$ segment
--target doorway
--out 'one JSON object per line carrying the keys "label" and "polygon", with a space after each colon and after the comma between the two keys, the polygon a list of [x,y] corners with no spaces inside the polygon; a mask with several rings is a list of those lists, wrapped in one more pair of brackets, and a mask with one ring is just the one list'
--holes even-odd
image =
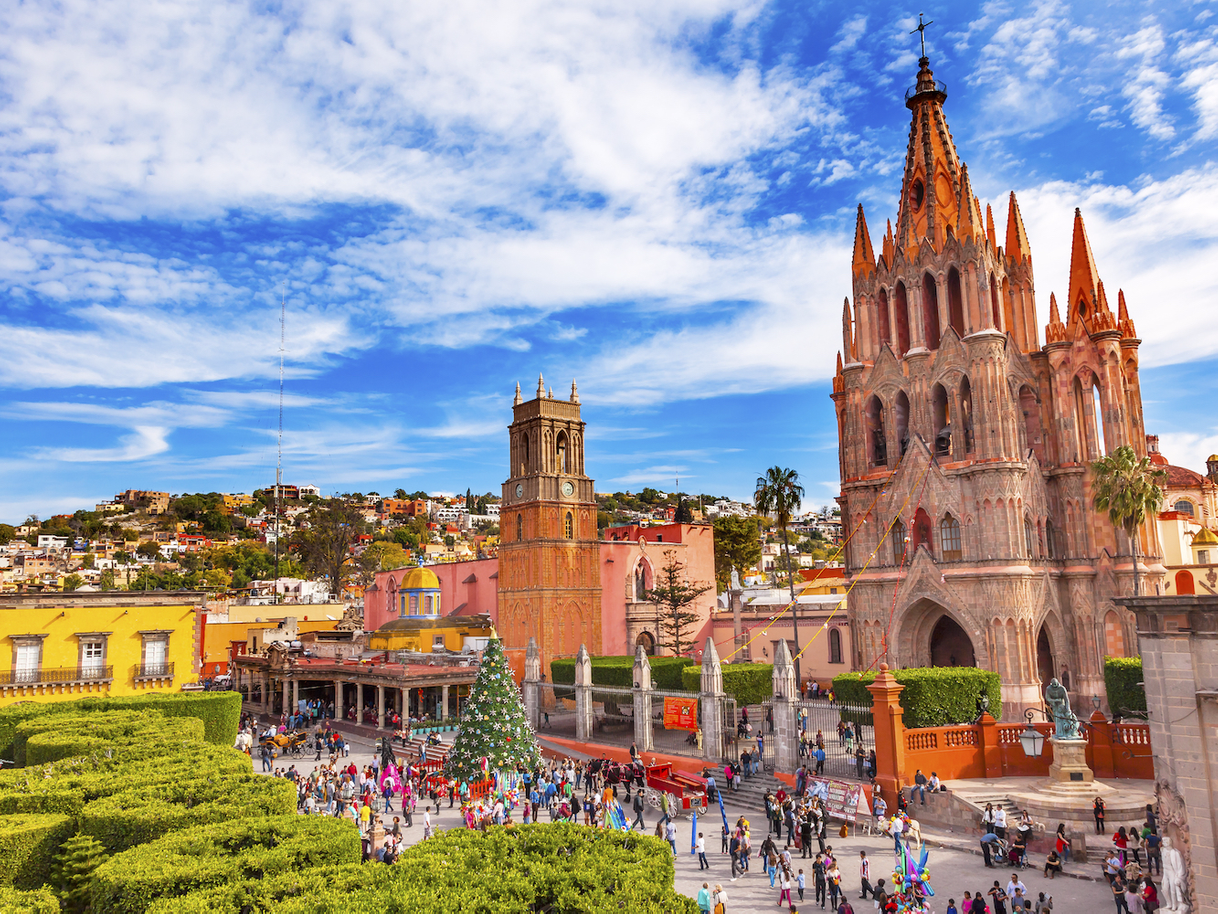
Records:
{"label": "doorway", "polygon": [[976,665],[973,647],[971,640],[963,628],[950,617],[944,614],[938,621],[932,630],[930,638],[930,647],[931,667],[971,667]]}
{"label": "doorway", "polygon": [[1037,641],[1037,666],[1042,694],[1051,679],[1057,676],[1050,639],[1046,628],[1042,625]]}

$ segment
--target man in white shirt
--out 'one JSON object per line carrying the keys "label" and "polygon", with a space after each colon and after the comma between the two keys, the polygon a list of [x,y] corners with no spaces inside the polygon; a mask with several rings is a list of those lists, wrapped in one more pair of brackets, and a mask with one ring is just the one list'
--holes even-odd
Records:
{"label": "man in white shirt", "polygon": [[1011,879],[1006,888],[1008,897],[1013,899],[1016,894],[1016,890],[1019,890],[1025,897],[1027,893],[1027,887],[1019,878],[1017,874],[1013,873]]}
{"label": "man in white shirt", "polygon": [[999,806],[994,809],[994,829],[996,834],[1005,841],[1006,835],[1006,812],[1004,807]]}

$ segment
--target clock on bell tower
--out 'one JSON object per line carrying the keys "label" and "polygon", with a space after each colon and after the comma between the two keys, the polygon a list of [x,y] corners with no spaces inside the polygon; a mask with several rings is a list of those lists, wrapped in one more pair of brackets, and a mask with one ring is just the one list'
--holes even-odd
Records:
{"label": "clock on bell tower", "polygon": [[585,425],[581,418],[578,391],[573,381],[569,399],[555,399],[539,375],[536,399],[524,402],[517,386],[513,407],[513,423],[509,426],[510,474],[503,486],[500,520],[498,603],[498,630],[507,649],[525,649],[530,637],[536,638],[545,671],[551,658],[575,656],[582,642],[591,654],[601,653],[601,624],[599,550],[593,480],[584,473]]}

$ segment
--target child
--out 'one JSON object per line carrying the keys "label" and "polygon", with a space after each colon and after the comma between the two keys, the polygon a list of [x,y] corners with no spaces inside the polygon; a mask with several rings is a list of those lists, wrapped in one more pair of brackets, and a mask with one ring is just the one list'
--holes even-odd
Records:
{"label": "child", "polygon": [[709,869],[709,864],[706,857],[705,850],[705,840],[702,832],[699,832],[697,837],[696,848],[700,869]]}
{"label": "child", "polygon": [[946,910],[946,914],[959,914],[954,898],[948,900],[948,905]]}
{"label": "child", "polygon": [[728,853],[729,832],[726,825],[722,825],[722,833],[721,854],[725,854]]}
{"label": "child", "polygon": [[801,902],[804,900],[805,883],[805,877],[803,869],[801,867],[798,871],[797,880],[796,879],[799,898]]}

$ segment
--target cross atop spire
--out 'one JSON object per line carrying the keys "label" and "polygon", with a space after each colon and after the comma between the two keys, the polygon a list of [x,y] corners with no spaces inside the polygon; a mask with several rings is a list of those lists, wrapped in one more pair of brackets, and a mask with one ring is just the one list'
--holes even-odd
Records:
{"label": "cross atop spire", "polygon": [[923,22],[923,13],[919,12],[919,25],[909,34],[916,32],[920,34],[921,53],[920,58],[927,59],[925,44],[925,29],[934,22],[930,21]]}

